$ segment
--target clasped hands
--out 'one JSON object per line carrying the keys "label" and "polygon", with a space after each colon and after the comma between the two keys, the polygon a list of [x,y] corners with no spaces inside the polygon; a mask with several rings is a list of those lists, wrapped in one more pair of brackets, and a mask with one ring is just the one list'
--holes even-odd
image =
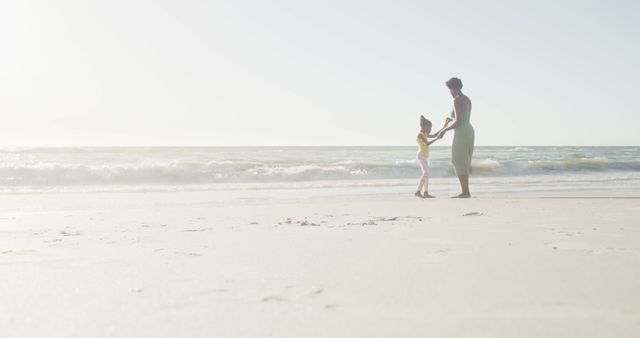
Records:
{"label": "clasped hands", "polygon": [[445,123],[441,131],[437,133],[435,137],[438,139],[440,139],[444,136],[446,132],[446,127],[454,120],[450,117],[448,117],[445,119]]}

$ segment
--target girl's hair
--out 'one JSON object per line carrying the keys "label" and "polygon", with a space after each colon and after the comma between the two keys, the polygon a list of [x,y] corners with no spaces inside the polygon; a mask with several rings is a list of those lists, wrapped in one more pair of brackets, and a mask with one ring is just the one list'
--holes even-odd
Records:
{"label": "girl's hair", "polygon": [[462,82],[459,78],[455,77],[453,77],[447,81],[445,82],[446,86],[450,89],[455,89],[459,90],[463,88],[463,86]]}
{"label": "girl's hair", "polygon": [[421,114],[420,119],[420,124],[421,130],[425,130],[432,125],[431,121],[430,121],[423,116]]}

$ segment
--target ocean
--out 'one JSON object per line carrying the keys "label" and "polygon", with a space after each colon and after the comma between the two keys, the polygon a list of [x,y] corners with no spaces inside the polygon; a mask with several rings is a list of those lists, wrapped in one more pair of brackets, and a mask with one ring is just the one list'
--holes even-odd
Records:
{"label": "ocean", "polygon": [[[421,172],[416,159],[417,147],[89,147],[67,148],[0,148],[0,194],[137,192],[175,192],[194,191],[209,192],[236,199],[251,198],[276,198],[280,196],[319,197],[362,195],[411,195]],[[565,193],[574,195],[586,191],[603,196],[627,195],[640,190],[640,147],[475,147],[471,188],[473,194],[487,197],[521,194],[561,196]],[[454,194],[458,188],[450,161],[450,147],[431,147],[430,166],[430,191],[437,194]]]}

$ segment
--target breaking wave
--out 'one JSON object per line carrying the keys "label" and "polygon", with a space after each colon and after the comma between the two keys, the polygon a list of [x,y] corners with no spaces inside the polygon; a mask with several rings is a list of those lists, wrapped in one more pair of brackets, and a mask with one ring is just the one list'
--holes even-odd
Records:
{"label": "breaking wave", "polygon": [[[278,148],[272,149],[250,148],[217,149],[199,148],[74,148],[64,149],[56,148],[0,150],[0,187],[36,187],[138,185],[153,186],[231,183],[262,183],[330,181],[345,180],[413,179],[419,176],[419,167],[415,159],[415,148]],[[512,152],[513,147],[495,148],[479,147],[474,155],[473,175],[491,177],[533,175],[563,175],[611,172],[640,172],[640,161],[634,147],[619,149],[588,150],[571,148],[559,154],[556,148],[545,149],[531,148],[527,151]],[[435,177],[450,177],[452,173],[449,148],[434,148],[430,162],[430,176]]]}

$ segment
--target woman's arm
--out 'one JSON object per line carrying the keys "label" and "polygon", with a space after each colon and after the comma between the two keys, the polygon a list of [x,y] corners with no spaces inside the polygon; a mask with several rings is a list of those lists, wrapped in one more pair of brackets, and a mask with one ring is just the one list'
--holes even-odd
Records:
{"label": "woman's arm", "polygon": [[445,132],[449,130],[454,129],[460,126],[462,122],[462,120],[460,114],[464,109],[464,103],[462,98],[460,97],[459,97],[454,100],[454,116],[453,123],[448,126],[445,130]]}
{"label": "woman's arm", "polygon": [[460,114],[464,109],[464,104],[462,100],[463,99],[459,97],[454,100],[454,108],[453,112],[454,114],[454,118],[451,124],[440,131],[443,134],[450,130],[454,129],[460,126],[462,122],[462,119],[460,118]]}

